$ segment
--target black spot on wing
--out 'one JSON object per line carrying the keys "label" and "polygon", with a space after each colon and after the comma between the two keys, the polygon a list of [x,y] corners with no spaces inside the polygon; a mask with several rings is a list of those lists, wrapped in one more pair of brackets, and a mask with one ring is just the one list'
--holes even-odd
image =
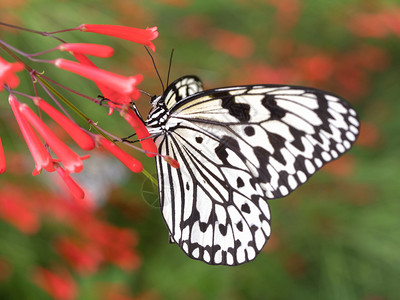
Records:
{"label": "black spot on wing", "polygon": [[244,129],[245,134],[248,136],[253,136],[255,133],[255,131],[253,127],[251,126],[246,126]]}
{"label": "black spot on wing", "polygon": [[219,224],[219,230],[224,237],[227,233],[227,226],[223,225],[224,224]]}
{"label": "black spot on wing", "polygon": [[241,150],[240,149],[238,142],[234,138],[227,136],[223,136],[220,141],[220,144],[215,148],[215,152],[219,159],[226,165],[230,165],[227,159],[228,158],[228,154],[227,149],[230,149],[237,153]]}
{"label": "black spot on wing", "polygon": [[204,233],[204,231],[205,233],[207,229],[209,225],[209,224],[205,222],[200,222],[199,225],[200,231]]}
{"label": "black spot on wing", "polygon": [[214,97],[219,98],[221,98],[222,102],[222,107],[226,109],[228,109],[230,115],[236,118],[241,122],[249,122],[250,118],[250,105],[243,103],[237,103],[236,100],[237,96],[230,95],[229,92],[223,92],[225,93],[220,93]]}
{"label": "black spot on wing", "polygon": [[244,186],[244,183],[241,177],[238,177],[237,180],[237,187],[240,188]]}
{"label": "black spot on wing", "polygon": [[237,229],[241,232],[243,231],[243,225],[242,221],[239,221],[236,225]]}
{"label": "black spot on wing", "polygon": [[250,208],[248,204],[246,203],[241,206],[241,211],[245,212],[246,213],[250,213]]}
{"label": "black spot on wing", "polygon": [[267,108],[270,112],[271,116],[270,117],[271,120],[280,120],[285,116],[286,112],[286,111],[277,105],[275,98],[275,96],[271,95],[265,95],[263,99],[262,100],[262,105]]}

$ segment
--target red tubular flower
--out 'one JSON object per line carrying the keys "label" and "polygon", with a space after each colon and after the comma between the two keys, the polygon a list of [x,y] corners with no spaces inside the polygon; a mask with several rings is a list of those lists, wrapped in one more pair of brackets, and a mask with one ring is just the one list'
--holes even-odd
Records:
{"label": "red tubular flower", "polygon": [[127,40],[148,46],[151,50],[155,51],[155,45],[150,41],[158,37],[157,27],[148,28],[144,29],[139,29],[130,27],[114,25],[90,24],[82,24],[77,28],[81,31],[86,32],[90,32],[112,36],[118,38]]}
{"label": "red tubular flower", "polygon": [[56,164],[57,165],[55,165],[57,172],[66,184],[74,197],[78,199],[83,199],[85,195],[84,191],[83,190],[70,176],[68,172],[67,172],[61,167]]}
{"label": "red tubular flower", "polygon": [[134,129],[136,133],[141,145],[144,150],[149,151],[145,153],[149,157],[153,157],[157,155],[158,151],[158,150],[146,127],[136,114],[135,112],[129,109],[127,110],[122,110],[120,114]]}
{"label": "red tubular flower", "polygon": [[49,172],[55,171],[53,165],[53,161],[50,155],[32,128],[19,111],[20,105],[17,99],[13,95],[9,95],[9,102],[11,106],[23,136],[27,144],[30,151],[35,162],[35,168],[33,172],[34,176],[38,174],[43,168]]}
{"label": "red tubular flower", "polygon": [[88,43],[65,43],[58,46],[57,49],[61,51],[70,51],[76,53],[80,53],[84,54],[89,55],[106,58],[110,57],[114,54],[114,50],[112,47],[105,45],[96,44]]}
{"label": "red tubular flower", "polygon": [[52,149],[64,166],[67,171],[75,173],[82,171],[83,167],[82,160],[79,156],[57,137],[41,119],[25,104],[21,104],[19,108],[22,114],[30,123],[45,140],[46,142]]}
{"label": "red tubular flower", "polygon": [[133,172],[137,173],[142,171],[143,167],[141,163],[121,149],[112,142],[105,138],[101,136],[98,136],[98,140],[100,144],[117,158]]}
{"label": "red tubular flower", "polygon": [[19,71],[23,70],[24,66],[21,62],[14,63],[10,63],[6,61],[0,57],[0,93],[3,89],[3,84],[7,85],[11,88],[16,88],[19,84],[19,79],[15,74],[15,72],[19,72]]}
{"label": "red tubular flower", "polygon": [[6,170],[6,161],[4,151],[2,144],[1,137],[0,139],[0,174],[4,173]]}
{"label": "red tubular flower", "polygon": [[[131,98],[129,96],[121,94],[111,89],[104,85],[97,82],[95,82],[104,97],[113,101],[114,102],[122,104],[127,104],[127,105],[131,102]],[[98,68],[91,60],[84,55],[79,53],[74,53],[74,56],[81,64],[89,66],[96,68]],[[111,115],[115,106],[119,106],[111,102],[109,103],[110,107],[109,115]]]}
{"label": "red tubular flower", "polygon": [[143,76],[139,74],[135,76],[126,77],[121,75],[106,71],[99,68],[81,64],[63,59],[57,59],[54,61],[54,65],[62,69],[72,72],[106,86],[118,93],[124,94],[136,99],[140,96],[140,93],[136,87],[142,80]]}
{"label": "red tubular flower", "polygon": [[151,138],[147,129],[143,123],[141,123],[138,129],[135,130],[138,138],[143,149],[148,152],[144,153],[149,157],[153,157],[157,155],[158,151],[157,147],[154,142],[152,138]]}
{"label": "red tubular flower", "polygon": [[33,278],[34,282],[56,300],[70,300],[74,299],[77,293],[77,289],[76,284],[70,274],[64,271],[60,274],[49,270],[44,268],[38,268],[34,271]]}
{"label": "red tubular flower", "polygon": [[135,112],[127,108],[128,109],[125,109],[121,110],[120,114],[135,130],[140,128],[140,123],[142,123],[142,122]]}
{"label": "red tubular flower", "polygon": [[65,130],[71,137],[82,149],[87,151],[91,150],[95,148],[95,144],[94,139],[82,130],[79,126],[46,102],[40,98],[35,98],[34,101],[35,104],[44,111],[56,122],[65,129]]}

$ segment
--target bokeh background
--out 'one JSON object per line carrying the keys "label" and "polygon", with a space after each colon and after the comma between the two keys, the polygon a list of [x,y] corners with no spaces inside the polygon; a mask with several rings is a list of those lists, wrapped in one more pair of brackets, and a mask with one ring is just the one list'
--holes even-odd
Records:
{"label": "bokeh background", "polygon": [[[210,266],[190,259],[176,246],[168,244],[168,235],[158,207],[156,188],[141,174],[131,174],[114,158],[100,152],[93,153],[78,180],[87,188],[97,207],[92,211],[86,210],[72,199],[57,179],[45,173],[32,178],[33,163],[7,102],[8,94],[0,93],[0,133],[7,155],[8,171],[0,176],[0,299],[103,299],[108,300],[153,299],[349,299],[375,300],[400,299],[400,100],[400,0],[301,1],[297,0],[201,0],[120,0],[98,1],[0,0],[0,21],[44,31],[75,27],[83,23],[127,25],[140,28],[158,26],[160,35],[154,42],[157,50],[153,55],[165,84],[171,49],[175,49],[171,74],[172,79],[188,74],[196,74],[203,79],[207,88],[238,84],[275,83],[307,85],[331,91],[349,100],[360,114],[361,134],[354,148],[340,160],[330,163],[303,186],[287,198],[270,201],[272,213],[272,237],[256,261],[237,267]],[[102,36],[73,32],[59,35],[68,42],[97,42],[114,46],[116,53],[113,58],[93,60],[101,67],[126,75],[143,74],[144,80],[140,87],[152,95],[163,92],[150,59],[142,46]],[[108,118],[106,109],[66,93],[77,106],[108,130],[122,136],[130,135],[131,129],[117,114]],[[39,52],[57,44],[52,39],[0,27],[0,38],[27,52]],[[91,82],[48,66],[32,64],[59,82],[94,97],[99,93]],[[149,172],[155,174],[154,161],[134,152]],[[21,75],[20,91],[32,93],[32,85],[26,76]],[[143,96],[137,103],[144,116],[149,109],[148,97]],[[66,137],[62,130],[54,126],[59,135]]]}

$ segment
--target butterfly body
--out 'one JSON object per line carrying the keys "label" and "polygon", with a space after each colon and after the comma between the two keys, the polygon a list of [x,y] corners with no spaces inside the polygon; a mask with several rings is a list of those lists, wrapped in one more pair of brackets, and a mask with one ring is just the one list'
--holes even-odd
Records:
{"label": "butterfly body", "polygon": [[236,265],[253,260],[262,249],[270,235],[270,213],[267,200],[285,196],[302,184],[313,174],[326,163],[337,158],[350,148],[357,137],[359,124],[356,113],[352,107],[340,97],[312,88],[278,85],[252,85],[220,88],[203,91],[202,82],[195,76],[185,76],[173,82],[162,95],[152,100],[153,107],[146,122],[161,155],[167,155],[178,161],[181,167],[174,169],[160,157],[156,157],[161,211],[173,241],[190,257],[211,264]]}

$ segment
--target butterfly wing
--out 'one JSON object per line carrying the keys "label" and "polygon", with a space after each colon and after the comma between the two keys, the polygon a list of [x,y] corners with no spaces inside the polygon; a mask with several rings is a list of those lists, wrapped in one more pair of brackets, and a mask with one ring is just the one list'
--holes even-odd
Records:
{"label": "butterfly wing", "polygon": [[186,76],[178,79],[173,82],[169,85],[164,93],[165,95],[164,102],[167,109],[171,109],[176,103],[186,98],[191,95],[195,94],[203,90],[203,86],[201,80],[197,76],[192,75]]}
{"label": "butterfly wing", "polygon": [[354,109],[343,99],[319,90],[302,87],[266,85],[221,88],[197,93],[176,103],[170,110],[163,134],[154,139],[161,154],[171,156],[180,163],[180,169],[174,169],[161,158],[157,157],[160,197],[162,213],[172,238],[189,257],[213,264],[237,265],[254,259],[268,240],[270,232],[270,212],[266,200],[285,196],[298,187],[327,162],[337,158],[351,147],[357,136],[359,123]]}

